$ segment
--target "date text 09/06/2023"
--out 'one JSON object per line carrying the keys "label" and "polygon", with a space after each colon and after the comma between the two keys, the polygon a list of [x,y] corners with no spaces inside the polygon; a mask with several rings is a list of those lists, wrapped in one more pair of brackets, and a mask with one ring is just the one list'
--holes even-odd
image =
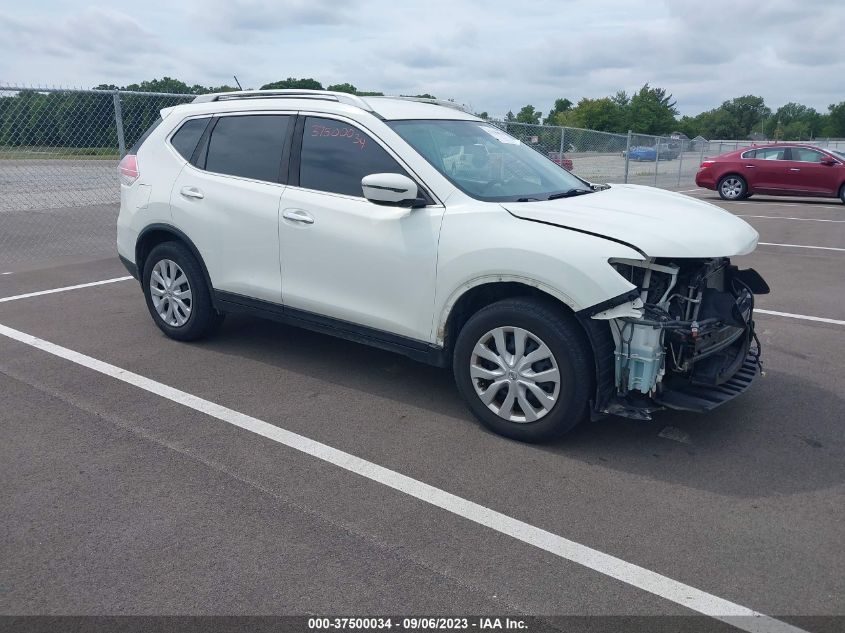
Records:
{"label": "date text 09/06/2023", "polygon": [[308,619],[308,630],[404,630],[411,631],[430,630],[528,630],[528,624],[524,619],[505,617],[313,617]]}

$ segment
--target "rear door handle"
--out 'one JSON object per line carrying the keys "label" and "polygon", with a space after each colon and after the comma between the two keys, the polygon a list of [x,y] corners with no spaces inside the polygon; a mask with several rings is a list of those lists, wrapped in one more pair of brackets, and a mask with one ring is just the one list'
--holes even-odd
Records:
{"label": "rear door handle", "polygon": [[746,168],[756,168],[756,166],[751,164],[747,164],[743,166]]}
{"label": "rear door handle", "polygon": [[789,168],[789,171],[794,172],[800,172],[800,168]]}
{"label": "rear door handle", "polygon": [[205,197],[202,191],[195,187],[186,186],[181,188],[180,192],[182,196],[190,198],[201,199]]}
{"label": "rear door handle", "polygon": [[293,222],[310,225],[314,223],[314,219],[312,215],[303,209],[291,208],[283,210],[283,218]]}

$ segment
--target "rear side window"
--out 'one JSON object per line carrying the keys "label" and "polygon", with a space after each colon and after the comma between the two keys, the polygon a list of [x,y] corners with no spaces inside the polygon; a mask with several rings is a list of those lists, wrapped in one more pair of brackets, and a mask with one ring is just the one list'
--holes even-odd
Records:
{"label": "rear side window", "polygon": [[246,116],[225,116],[218,120],[211,134],[205,167],[207,171],[271,182],[279,182],[282,157],[291,116],[283,115],[248,115]]}
{"label": "rear side window", "polygon": [[206,118],[193,119],[189,120],[183,124],[170,140],[171,144],[183,158],[190,161],[196,147],[210,119]]}
{"label": "rear side window", "polygon": [[765,149],[757,149],[756,152],[755,158],[759,160],[785,160],[785,148],[767,148]]}
{"label": "rear side window", "polygon": [[299,183],[301,187],[328,192],[363,197],[361,181],[364,176],[376,173],[393,173],[408,175],[403,168],[377,143],[368,135],[356,127],[336,120],[313,117],[306,117],[302,142]]}

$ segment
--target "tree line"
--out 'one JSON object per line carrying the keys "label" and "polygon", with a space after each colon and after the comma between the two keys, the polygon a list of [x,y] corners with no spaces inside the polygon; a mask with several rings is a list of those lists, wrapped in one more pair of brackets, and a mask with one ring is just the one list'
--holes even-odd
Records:
{"label": "tree line", "polygon": [[[845,137],[845,101],[831,105],[825,114],[799,103],[788,103],[774,111],[766,106],[762,97],[747,95],[726,101],[718,107],[694,116],[679,116],[676,100],[664,89],[647,84],[629,96],[624,90],[603,98],[582,98],[576,103],[567,98],[557,98],[547,115],[532,105],[523,106],[516,114],[508,112],[505,119],[510,122],[553,125],[620,133],[632,130],[639,133],[661,135],[680,131],[690,138],[701,135],[706,138],[805,140],[820,137]],[[106,93],[64,92],[41,92],[28,90],[0,98],[0,145],[90,148],[117,148],[113,95]],[[184,101],[172,97],[123,94],[120,99],[125,142],[129,148],[157,118],[161,109]],[[152,92],[191,95],[239,90],[233,85],[212,86],[191,85],[173,78],[165,77],[119,87],[105,84],[95,86],[99,90],[109,91]],[[262,90],[291,88],[340,91],[361,96],[381,96],[382,92],[362,90],[349,83],[332,84],[325,87],[315,78],[290,78],[262,85]],[[430,93],[406,96],[434,98]],[[489,118],[488,112],[478,112],[482,118]]]}
{"label": "tree line", "polygon": [[583,98],[576,104],[566,98],[557,99],[547,117],[532,105],[526,105],[516,113],[508,112],[506,120],[532,124],[558,125],[625,134],[629,130],[645,134],[664,135],[679,131],[690,138],[701,136],[707,139],[750,139],[807,140],[822,137],[845,138],[845,101],[829,105],[827,113],[821,113],[813,108],[792,101],[774,110],[765,105],[763,97],[751,95],[740,96],[723,102],[720,106],[694,116],[685,115],[679,118],[675,100],[666,90],[645,84],[639,91],[629,96],[624,90],[603,98]]}

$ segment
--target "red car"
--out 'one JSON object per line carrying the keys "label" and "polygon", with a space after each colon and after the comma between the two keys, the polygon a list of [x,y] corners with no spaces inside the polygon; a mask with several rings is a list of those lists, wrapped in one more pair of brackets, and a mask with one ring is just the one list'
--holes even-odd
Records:
{"label": "red car", "polygon": [[723,200],[740,200],[756,193],[771,195],[824,197],[840,197],[845,204],[845,151],[825,149],[803,144],[775,144],[745,148],[703,161],[696,175],[695,181],[697,186],[718,191]]}
{"label": "red car", "polygon": [[548,152],[548,158],[560,166],[569,171],[572,171],[573,167],[573,161],[564,155],[559,152]]}

